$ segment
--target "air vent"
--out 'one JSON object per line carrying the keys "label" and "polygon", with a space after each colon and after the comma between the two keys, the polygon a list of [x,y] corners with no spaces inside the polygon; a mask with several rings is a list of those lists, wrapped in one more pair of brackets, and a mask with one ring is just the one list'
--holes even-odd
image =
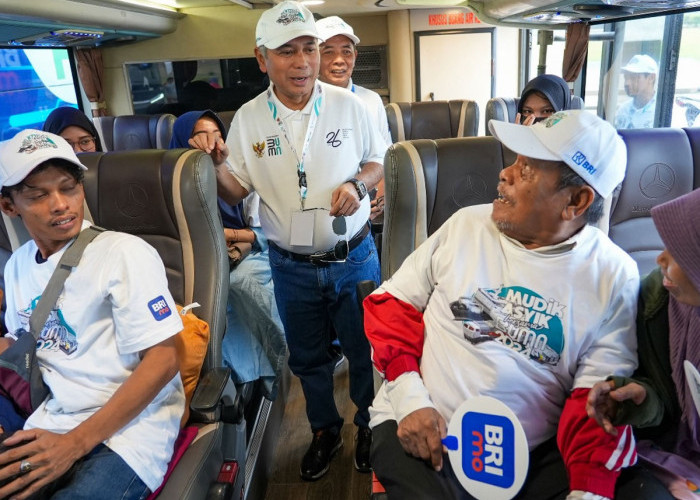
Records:
{"label": "air vent", "polygon": [[96,41],[102,38],[105,33],[101,31],[62,29],[38,34],[10,41],[12,45],[33,46],[69,46],[78,45],[87,41]]}

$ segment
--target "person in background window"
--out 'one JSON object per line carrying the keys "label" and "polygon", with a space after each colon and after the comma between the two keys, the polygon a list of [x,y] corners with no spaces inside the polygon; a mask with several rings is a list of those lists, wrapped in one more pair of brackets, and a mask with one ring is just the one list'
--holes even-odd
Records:
{"label": "person in background window", "polygon": [[632,98],[619,106],[615,117],[614,124],[617,129],[650,128],[654,127],[654,122],[656,99],[656,85],[658,70],[658,65],[652,57],[643,54],[633,56],[625,66],[621,69],[624,77],[624,88],[627,95]]}
{"label": "person in background window", "polygon": [[700,420],[697,395],[698,380],[697,369],[700,364],[700,220],[697,215],[700,211],[700,189],[653,208],[650,212],[666,249],[657,257],[658,268],[643,279],[640,291],[637,324],[639,366],[633,378],[609,377],[607,381],[597,383],[590,391],[587,407],[588,414],[614,435],[613,425],[631,424],[638,428],[638,455],[646,461],[654,464],[653,470],[678,499],[696,499],[700,480]]}
{"label": "person in background window", "polygon": [[[225,239],[231,255],[238,255],[238,261],[232,261],[227,310],[227,327],[222,347],[224,361],[232,370],[233,381],[239,384],[263,379],[265,397],[274,399],[286,354],[286,343],[275,299],[268,254],[267,240],[257,222],[258,195],[253,192],[245,201],[233,206],[218,198],[218,204],[224,228]],[[221,142],[210,154],[215,165],[224,163],[228,156],[228,149],[225,144],[226,134],[224,125],[219,116],[211,110],[186,112],[175,121],[169,148],[195,148],[205,150],[200,140],[208,134],[218,134]]]}
{"label": "person in background window", "polygon": [[73,149],[76,154],[87,152],[103,151],[99,136],[95,127],[91,120],[81,111],[72,107],[60,107],[53,110],[48,116],[43,126],[43,131],[49,132],[63,137]]}
{"label": "person in background window", "polygon": [[525,125],[531,125],[540,121],[559,111],[571,109],[571,92],[566,81],[555,75],[545,74],[540,75],[529,81],[523,90],[518,105],[518,109],[515,122]]}

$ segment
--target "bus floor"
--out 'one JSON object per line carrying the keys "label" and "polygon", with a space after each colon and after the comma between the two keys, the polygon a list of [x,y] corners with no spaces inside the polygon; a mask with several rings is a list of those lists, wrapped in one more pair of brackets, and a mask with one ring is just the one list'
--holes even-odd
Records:
{"label": "bus floor", "polygon": [[369,500],[371,491],[371,474],[360,473],[354,469],[354,457],[356,428],[353,423],[355,407],[349,397],[348,388],[349,381],[347,360],[335,371],[335,397],[338,410],[345,421],[342,431],[344,445],[331,461],[330,468],[326,475],[314,482],[308,482],[301,479],[299,472],[301,459],[310,443],[311,434],[305,411],[305,401],[298,378],[292,376],[286,407],[274,456],[274,463],[266,492],[266,500]]}

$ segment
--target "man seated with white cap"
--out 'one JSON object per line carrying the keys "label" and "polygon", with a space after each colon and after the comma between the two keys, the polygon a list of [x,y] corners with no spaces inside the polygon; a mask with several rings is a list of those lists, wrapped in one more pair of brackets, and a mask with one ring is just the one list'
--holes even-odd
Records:
{"label": "man seated with white cap", "polygon": [[[349,363],[349,394],[358,409],[353,419],[358,431],[354,466],[362,472],[370,472],[369,451],[371,440],[368,409],[374,394],[369,344],[363,331],[361,311],[357,303],[356,284],[364,280],[379,280],[378,256],[369,228],[370,203],[367,194],[382,178],[385,146],[361,101],[345,90],[317,81],[320,60],[317,40],[319,36],[311,12],[300,3],[285,1],[262,13],[256,28],[256,57],[262,71],[270,75],[271,87],[241,107],[234,117],[226,143],[230,150],[227,163],[216,168],[220,196],[233,205],[255,190],[260,196],[260,221],[269,242],[269,257],[277,304],[288,342],[290,370],[299,377],[305,397],[307,414],[313,436],[301,462],[300,475],[305,480],[317,480],[328,471],[332,457],[344,443],[341,434],[344,422],[336,407],[333,391],[334,358],[328,352],[330,324],[334,327]],[[202,148],[209,151],[223,146],[220,136],[211,136]]]}
{"label": "man seated with white cap", "polygon": [[[374,440],[371,457],[374,471],[391,498],[473,498],[460,486],[453,469],[462,466],[446,460],[441,439],[446,437],[446,425],[462,402],[477,396],[492,396],[509,406],[524,428],[530,453],[530,471],[519,499],[627,497],[614,488],[621,469],[635,463],[634,440],[629,426],[620,426],[617,438],[607,434],[586,416],[585,403],[590,387],[609,372],[630,374],[636,366],[635,317],[639,277],[635,262],[593,225],[603,212],[603,199],[610,195],[626,174],[626,146],[610,124],[585,111],[561,111],[530,127],[491,120],[489,127],[493,135],[518,155],[515,163],[501,171],[497,198],[492,204],[468,207],[457,212],[408,257],[396,274],[365,300],[365,329],[373,349],[373,362],[385,379],[370,409]],[[458,309],[467,303],[485,312],[477,328]],[[626,498],[647,498],[638,489]],[[653,482],[644,477],[645,488]]]}
{"label": "man seated with white cap", "polygon": [[627,95],[632,98],[619,105],[614,121],[616,129],[652,128],[654,124],[656,97],[656,84],[658,72],[658,65],[653,58],[644,54],[633,56],[625,66],[621,68],[624,80],[624,88]]}
{"label": "man seated with white cap", "polygon": [[[155,249],[136,236],[105,230],[86,246],[78,265],[72,269],[38,336],[35,350],[43,380],[51,392],[27,419],[23,428],[1,443],[10,449],[0,454],[0,498],[142,499],[160,486],[172,455],[185,403],[174,338],[183,328],[168,286],[164,265]],[[29,321],[48,282],[63,255],[90,223],[84,219],[83,167],[70,145],[60,136],[37,130],[24,130],[0,145],[0,208],[9,217],[20,217],[32,239],[14,251],[6,267],[7,325],[9,333],[0,344],[1,351],[29,332]]]}

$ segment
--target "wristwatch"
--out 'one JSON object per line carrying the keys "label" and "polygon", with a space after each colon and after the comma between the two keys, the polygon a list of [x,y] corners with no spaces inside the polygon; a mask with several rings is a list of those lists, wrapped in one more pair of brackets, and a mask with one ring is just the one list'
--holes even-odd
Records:
{"label": "wristwatch", "polygon": [[347,181],[353,184],[358,194],[360,200],[364,199],[364,198],[367,194],[367,190],[366,186],[364,182],[356,178],[352,178]]}

